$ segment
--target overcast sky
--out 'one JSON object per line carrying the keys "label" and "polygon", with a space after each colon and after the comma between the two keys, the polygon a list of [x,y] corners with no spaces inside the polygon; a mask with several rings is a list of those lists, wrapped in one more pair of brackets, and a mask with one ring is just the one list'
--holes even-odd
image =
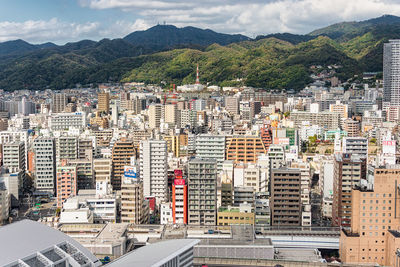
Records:
{"label": "overcast sky", "polygon": [[239,33],[252,37],[262,34],[285,32],[305,34],[315,29],[335,23],[345,21],[357,21],[377,17],[385,14],[400,15],[400,0],[246,0],[200,0],[196,1],[188,0],[0,0],[0,42],[18,39],[23,39],[33,43],[54,42],[58,44],[85,39],[98,40],[104,38],[120,38],[131,32],[138,30],[144,30],[159,23],[173,24],[179,27],[192,26],[211,29],[218,32],[229,33]]}

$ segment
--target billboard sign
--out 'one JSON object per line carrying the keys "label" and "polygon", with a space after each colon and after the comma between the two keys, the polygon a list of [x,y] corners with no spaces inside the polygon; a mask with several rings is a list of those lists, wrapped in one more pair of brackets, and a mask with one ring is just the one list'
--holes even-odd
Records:
{"label": "billboard sign", "polygon": [[174,185],[185,185],[185,179],[175,179],[174,181]]}
{"label": "billboard sign", "polygon": [[136,167],[129,166],[125,166],[124,169],[124,177],[127,178],[133,179],[137,179],[137,174]]}

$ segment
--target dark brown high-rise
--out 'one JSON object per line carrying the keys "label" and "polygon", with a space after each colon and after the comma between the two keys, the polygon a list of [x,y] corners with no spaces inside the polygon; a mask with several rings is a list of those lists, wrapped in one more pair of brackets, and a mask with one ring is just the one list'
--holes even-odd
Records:
{"label": "dark brown high-rise", "polygon": [[271,225],[276,226],[301,226],[301,209],[302,211],[301,202],[301,173],[299,169],[280,168],[278,169],[273,169],[271,173]]}
{"label": "dark brown high-rise", "polygon": [[113,190],[121,190],[121,184],[122,178],[124,174],[124,166],[129,166],[131,161],[131,157],[136,157],[136,150],[134,146],[133,140],[122,139],[116,142],[113,147],[112,152],[113,175],[111,183],[113,187]]}

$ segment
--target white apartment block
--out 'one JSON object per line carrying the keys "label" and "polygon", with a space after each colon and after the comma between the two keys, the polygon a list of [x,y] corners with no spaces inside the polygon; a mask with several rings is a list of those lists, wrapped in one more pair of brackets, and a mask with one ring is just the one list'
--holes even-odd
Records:
{"label": "white apartment block", "polygon": [[168,183],[167,179],[168,161],[167,145],[166,141],[162,140],[147,140],[145,141],[141,141],[140,146],[140,176],[143,182],[143,186],[144,196],[152,196],[156,197],[157,203],[165,202],[167,198],[167,191]]}
{"label": "white apartment block", "polygon": [[218,172],[222,171],[223,167],[223,163],[225,159],[225,136],[219,135],[202,134],[196,137],[196,157],[206,159],[215,159],[217,162],[217,168]]}
{"label": "white apartment block", "polygon": [[50,118],[50,127],[52,131],[59,130],[67,130],[71,128],[84,129],[86,126],[86,116],[84,112],[77,112],[75,113],[61,113],[53,114]]}
{"label": "white apartment block", "polygon": [[3,166],[8,168],[10,172],[18,172],[20,171],[25,172],[26,167],[25,156],[25,146],[24,142],[18,141],[20,142],[15,142],[7,143],[3,144]]}

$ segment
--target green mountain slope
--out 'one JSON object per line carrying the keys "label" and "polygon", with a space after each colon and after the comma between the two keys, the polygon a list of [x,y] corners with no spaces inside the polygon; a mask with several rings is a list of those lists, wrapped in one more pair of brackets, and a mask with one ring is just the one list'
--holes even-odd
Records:
{"label": "green mountain slope", "polygon": [[180,84],[193,83],[195,79],[195,67],[198,63],[200,67],[201,82],[226,86],[241,85],[278,89],[301,89],[310,82],[310,66],[315,65],[327,66],[334,64],[341,65],[336,74],[342,81],[365,71],[382,71],[383,43],[391,39],[400,38],[400,17],[384,16],[379,18],[360,22],[341,23],[312,32],[308,35],[276,34],[258,37],[254,40],[248,40],[246,36],[221,34],[210,31],[187,27],[181,29],[171,26],[156,26],[146,31],[133,33],[122,39],[105,39],[98,42],[86,40],[61,46],[56,46],[52,44],[34,45],[21,41],[0,43],[0,88],[8,90],[29,89],[60,89],[74,87],[77,83],[86,85],[92,83],[128,81],[142,81],[150,83],[158,83],[162,82]]}

